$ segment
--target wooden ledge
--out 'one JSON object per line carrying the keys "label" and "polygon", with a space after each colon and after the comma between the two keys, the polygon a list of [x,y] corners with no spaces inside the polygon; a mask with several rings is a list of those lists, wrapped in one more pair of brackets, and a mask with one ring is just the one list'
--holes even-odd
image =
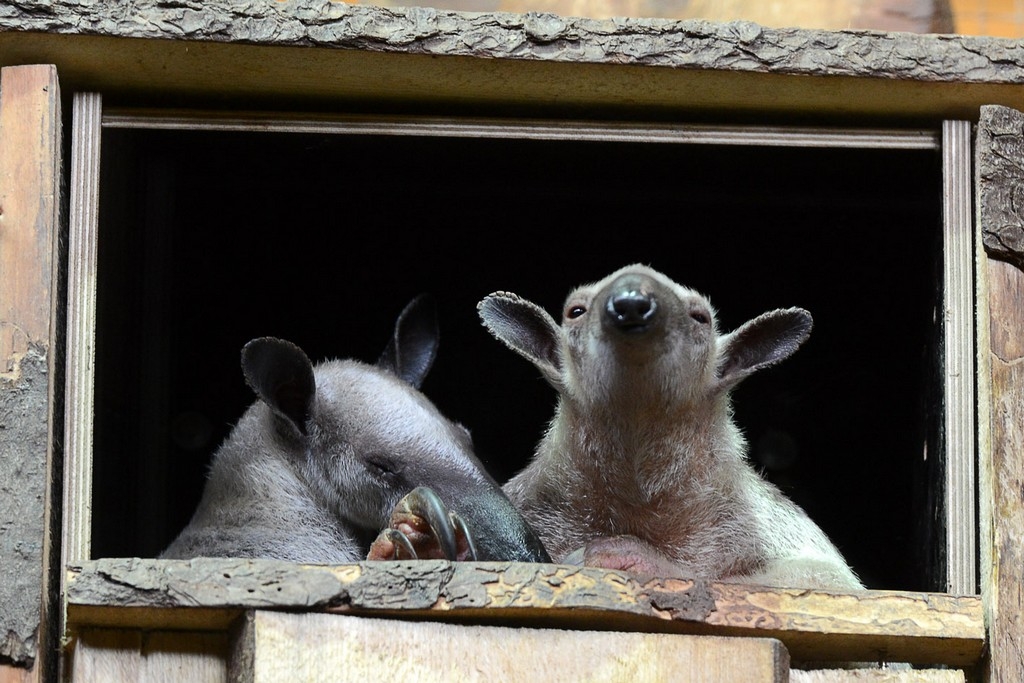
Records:
{"label": "wooden ledge", "polygon": [[128,13],[112,13],[102,0],[52,0],[42,12],[38,3],[7,3],[0,15],[0,64],[56,64],[64,92],[94,91],[128,106],[214,106],[396,112],[494,114],[616,118],[656,116],[666,121],[727,119],[761,123],[798,117],[808,122],[829,122],[976,120],[980,106],[991,104],[1019,107],[1024,71],[1024,48],[1014,39],[968,36],[772,28],[745,22],[627,18],[602,20],[537,13],[473,13],[419,7],[391,8],[338,2],[218,0],[191,3],[136,0]]}
{"label": "wooden ledge", "polygon": [[442,561],[370,562],[336,566],[309,566],[269,560],[207,559],[168,561],[121,558],[91,561],[67,568],[67,606],[69,627],[96,626],[147,628],[223,629],[244,610],[257,609],[342,613],[451,622],[577,629],[777,638],[785,644],[794,660],[885,660],[966,667],[979,661],[986,640],[980,597],[891,591],[832,592],[786,589],[701,581],[663,580],[642,581],[619,572],[559,565],[518,563],[453,563]]}

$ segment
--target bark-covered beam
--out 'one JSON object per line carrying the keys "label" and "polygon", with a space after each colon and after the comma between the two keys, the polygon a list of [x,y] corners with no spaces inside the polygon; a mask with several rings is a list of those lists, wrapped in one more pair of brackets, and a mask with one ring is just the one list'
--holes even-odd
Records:
{"label": "bark-covered beam", "polygon": [[221,0],[140,0],[115,11],[99,0],[27,0],[0,6],[0,64],[53,63],[69,90],[104,92],[106,106],[181,106],[223,108],[389,111],[482,115],[681,119],[708,116],[723,120],[838,122],[872,126],[872,121],[919,123],[950,119],[976,119],[981,104],[1017,105],[1024,76],[1024,45],[1014,40],[973,36],[770,28],[747,22],[623,18],[599,20],[539,13],[469,13],[420,7],[390,8],[325,1]]}
{"label": "bark-covered beam", "polygon": [[463,622],[777,638],[784,643],[795,660],[892,660],[968,667],[979,660],[985,638],[980,598],[941,594],[877,591],[838,593],[792,589],[770,589],[736,584],[673,580],[641,581],[618,572],[554,565],[515,563],[450,563],[442,561],[380,562],[328,567],[301,566],[279,561],[196,559],[188,562],[106,558],[68,569],[69,620],[75,625],[119,625],[124,618],[151,628],[185,624],[198,629],[203,619],[187,615],[190,610],[214,611],[207,628],[220,628],[243,609],[307,610],[410,617]]}
{"label": "bark-covered beam", "polygon": [[977,192],[980,209],[983,242],[988,255],[1012,263],[1024,270],[1024,114],[1016,110],[999,106],[987,106],[982,108],[978,127],[976,152],[978,185]]}
{"label": "bark-covered beam", "polygon": [[591,19],[539,13],[468,13],[420,7],[390,8],[325,1],[277,2],[262,0],[140,0],[119,10],[100,0],[25,0],[0,9],[0,31],[24,31],[97,36],[348,48],[361,50],[510,59],[648,65],[810,75],[865,76],[910,80],[964,82],[997,81],[1012,83],[1024,80],[1024,45],[1016,41],[971,36],[892,33],[865,30],[833,31],[765,27],[742,21],[724,23],[648,18]]}

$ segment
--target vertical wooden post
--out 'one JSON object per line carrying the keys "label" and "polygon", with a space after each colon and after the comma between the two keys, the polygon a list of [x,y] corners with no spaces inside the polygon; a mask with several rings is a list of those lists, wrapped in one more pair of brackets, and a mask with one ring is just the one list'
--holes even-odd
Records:
{"label": "vertical wooden post", "polygon": [[59,236],[61,147],[60,98],[56,70],[52,65],[7,67],[0,70],[0,456],[0,654],[0,681],[35,681],[47,679],[56,664],[55,640],[51,628],[58,603],[51,586],[53,523],[56,518],[58,476],[55,472],[54,435],[61,428],[61,409],[57,385],[61,369],[59,312],[60,276]]}
{"label": "vertical wooden post", "polygon": [[990,432],[991,450],[989,458],[981,464],[990,498],[987,502],[989,543],[991,556],[982,559],[988,561],[989,578],[986,600],[991,674],[989,681],[1024,681],[1024,615],[1021,607],[1024,603],[1024,470],[1024,339],[1020,336],[1024,327],[1024,272],[1011,264],[991,259],[986,261],[990,325],[989,370],[991,398]]}
{"label": "vertical wooden post", "polygon": [[67,317],[67,375],[65,389],[67,404],[64,440],[64,476],[62,565],[90,559],[92,517],[91,513],[93,417],[94,407],[96,305],[100,153],[102,99],[99,93],[75,93],[73,99],[68,228]]}
{"label": "vertical wooden post", "polygon": [[976,143],[979,228],[985,249],[978,258],[979,308],[979,404],[983,421],[979,430],[980,521],[982,589],[988,635],[986,681],[1024,681],[1024,459],[1024,314],[1024,221],[1017,199],[1024,190],[1024,114],[1004,107],[982,107]]}
{"label": "vertical wooden post", "polygon": [[944,121],[943,126],[943,157],[944,283],[943,306],[945,344],[944,374],[945,438],[946,448],[945,467],[946,554],[947,570],[945,590],[954,594],[971,595],[977,592],[977,532],[975,490],[975,345],[973,269],[973,225],[971,209],[972,185],[970,147],[971,126],[969,121]]}

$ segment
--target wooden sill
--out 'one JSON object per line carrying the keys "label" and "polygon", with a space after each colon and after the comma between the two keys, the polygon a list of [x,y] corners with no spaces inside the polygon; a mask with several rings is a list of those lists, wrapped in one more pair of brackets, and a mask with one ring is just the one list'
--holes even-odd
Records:
{"label": "wooden sill", "polygon": [[115,558],[83,562],[67,568],[67,622],[70,629],[86,626],[114,626],[123,628],[223,630],[244,611],[254,609],[340,613],[464,623],[556,628],[776,638],[784,643],[794,661],[904,661],[920,664],[968,667],[980,661],[985,642],[981,597],[892,591],[828,592],[685,580],[639,580],[619,572],[559,565],[516,563],[451,563],[443,561],[372,562],[335,566],[309,566],[269,560],[211,559],[180,561]]}

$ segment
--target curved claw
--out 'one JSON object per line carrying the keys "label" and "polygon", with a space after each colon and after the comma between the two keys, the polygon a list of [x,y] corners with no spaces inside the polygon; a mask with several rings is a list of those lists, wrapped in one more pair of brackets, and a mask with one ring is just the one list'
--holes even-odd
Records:
{"label": "curved claw", "polygon": [[421,486],[416,488],[406,496],[406,502],[409,507],[410,512],[424,518],[435,535],[446,558],[450,560],[456,560],[458,553],[454,528],[449,516],[448,509],[438,495],[431,488]]}
{"label": "curved claw", "polygon": [[394,559],[417,559],[417,554],[413,546],[404,533],[394,529],[388,529],[383,532],[394,546]]}
{"label": "curved claw", "polygon": [[468,561],[476,561],[478,558],[478,554],[474,539],[468,528],[467,524],[459,514],[453,511],[449,511],[448,516],[453,528],[460,533],[465,540],[468,547]]}
{"label": "curved claw", "polygon": [[367,556],[368,560],[387,560],[418,559],[418,556],[412,544],[405,534],[396,529],[388,528],[381,531],[372,544]]}

